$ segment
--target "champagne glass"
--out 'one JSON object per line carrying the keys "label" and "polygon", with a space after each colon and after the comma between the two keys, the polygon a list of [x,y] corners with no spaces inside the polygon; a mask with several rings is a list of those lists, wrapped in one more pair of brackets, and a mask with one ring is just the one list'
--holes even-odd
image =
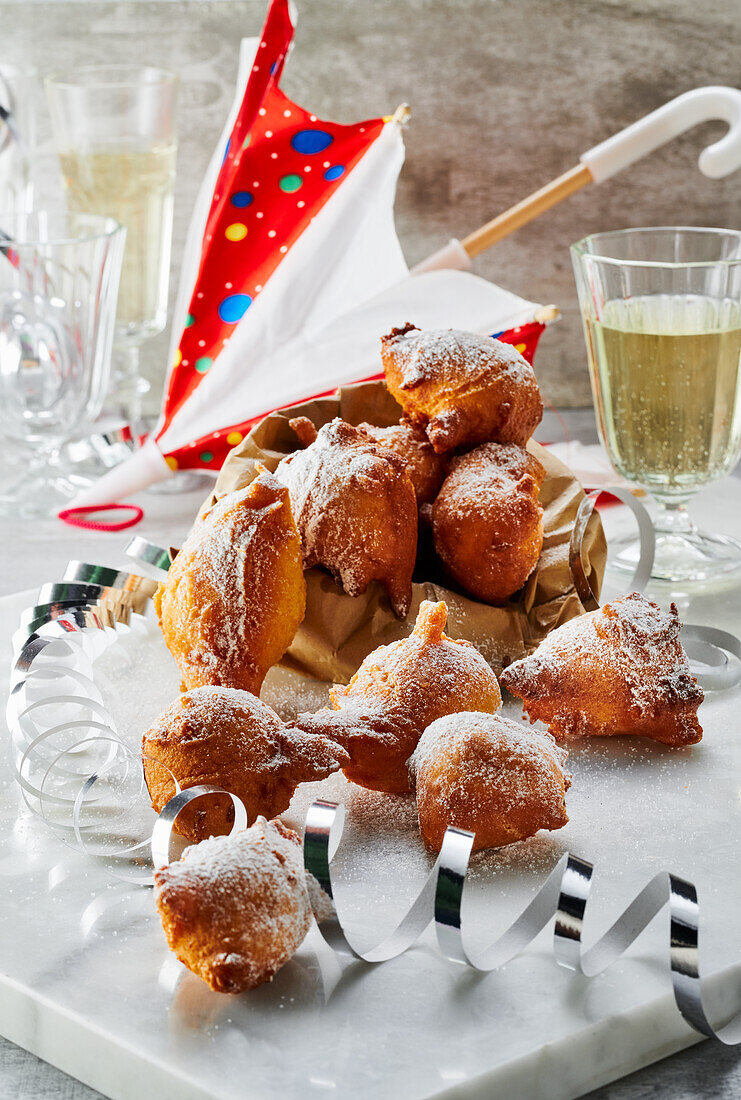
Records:
{"label": "champagne glass", "polygon": [[115,335],[116,353],[111,400],[112,409],[137,430],[141,420],[141,401],[149,386],[139,373],[140,344],[162,331],[166,326],[176,151],[176,117],[178,78],[173,72],[151,67],[113,65],[82,67],[69,74],[53,74],[45,80],[53,130],[69,209],[113,216],[127,231]]}
{"label": "champagne glass", "polygon": [[25,517],[54,515],[88,481],[65,473],[59,461],[60,448],[73,435],[91,424],[102,408],[109,377],[117,296],[126,231],[113,219],[94,215],[41,213],[0,216],[0,406],[0,438],[17,457],[10,465],[10,483],[0,488],[0,514]]}
{"label": "champagne glass", "polygon": [[[699,531],[688,516],[687,503],[701,487],[730,473],[741,454],[741,232],[713,228],[659,227],[593,234],[571,248],[600,435],[615,470],[630,482],[644,486],[657,502],[654,578],[675,582],[702,581],[741,569],[741,544],[730,537]],[[618,546],[615,566],[633,570],[638,557],[638,543],[626,540]]]}

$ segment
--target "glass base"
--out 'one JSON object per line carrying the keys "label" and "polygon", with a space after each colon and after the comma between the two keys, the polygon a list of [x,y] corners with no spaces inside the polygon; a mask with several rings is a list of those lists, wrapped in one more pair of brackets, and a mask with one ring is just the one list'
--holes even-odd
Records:
{"label": "glass base", "polygon": [[51,476],[48,468],[42,472],[31,472],[13,484],[0,490],[0,516],[17,519],[44,519],[56,517],[59,511],[69,506],[71,500],[82,490],[89,487],[95,479],[82,477],[75,473],[55,471],[56,476]]}
{"label": "glass base", "polygon": [[[707,582],[741,571],[741,543],[731,537],[706,533],[693,528],[685,532],[656,532],[656,547],[651,579],[674,582]],[[610,540],[610,565],[622,571],[633,572],[637,564],[640,552],[639,540],[634,537]]]}

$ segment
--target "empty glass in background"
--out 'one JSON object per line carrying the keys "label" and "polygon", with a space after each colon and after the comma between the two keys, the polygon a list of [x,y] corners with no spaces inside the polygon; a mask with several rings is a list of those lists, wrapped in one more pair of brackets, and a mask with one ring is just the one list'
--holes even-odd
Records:
{"label": "empty glass in background", "polygon": [[[661,227],[596,234],[581,240],[571,250],[585,333],[593,393],[601,438],[615,469],[630,482],[646,487],[657,502],[655,577],[672,581],[706,580],[741,568],[741,544],[729,537],[697,531],[685,508],[697,489],[730,473],[741,453],[741,232],[720,229]],[[614,560],[619,567],[633,568],[639,554],[636,540],[624,540]]]}
{"label": "empty glass in background", "polygon": [[173,195],[177,141],[176,122],[178,75],[153,67],[114,65],[79,68],[72,73],[47,76],[46,88],[53,129],[69,209],[113,216],[127,231],[116,328],[114,374],[111,407],[136,426],[141,416],[141,398],[148,388],[139,371],[139,350],[141,343],[162,331],[166,325],[173,210]]}
{"label": "empty glass in background", "polygon": [[68,439],[89,427],[100,412],[109,380],[117,297],[126,231],[113,219],[93,215],[40,213],[14,216],[0,214],[4,236],[0,244],[0,440],[4,440],[6,482],[0,490],[0,514],[28,517],[54,515],[77,490],[90,483],[60,466],[59,450]]}
{"label": "empty glass in background", "polygon": [[39,116],[41,93],[38,71],[30,67],[22,69],[0,60],[0,210],[13,214],[30,212],[34,205],[33,162],[38,142]]}

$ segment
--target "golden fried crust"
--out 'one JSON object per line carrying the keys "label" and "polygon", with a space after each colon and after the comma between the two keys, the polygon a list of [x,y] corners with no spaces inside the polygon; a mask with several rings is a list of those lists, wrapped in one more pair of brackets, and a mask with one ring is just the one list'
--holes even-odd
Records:
{"label": "golden fried crust", "polygon": [[490,441],[511,442],[524,446],[543,417],[543,404],[532,367],[513,346],[487,336],[455,330],[422,331],[411,324],[383,336],[381,350],[387,386],[409,419],[422,425],[436,452],[441,453]]}
{"label": "golden fried crust", "polygon": [[436,552],[458,585],[475,598],[491,604],[502,604],[523,585],[538,562],[543,544],[543,511],[537,499],[546,470],[534,456],[515,444],[488,443],[452,460],[451,469],[432,507],[432,525]]}
{"label": "golden fried crust", "polygon": [[279,822],[268,822],[262,816],[250,829],[227,836],[214,837],[187,849],[181,858],[155,873],[155,900],[169,946],[181,962],[217,992],[235,994],[267,982],[291,958],[304,939],[311,923],[311,908],[303,869],[300,837]]}
{"label": "golden fried crust", "polygon": [[303,447],[309,447],[316,439],[318,434],[315,426],[311,420],[304,416],[289,419],[289,425],[294,431]]}
{"label": "golden fried crust", "polygon": [[[345,750],[321,735],[306,733],[295,726],[287,727],[272,709],[248,692],[227,688],[205,687],[186,692],[164,712],[142,739],[142,752],[145,777],[154,810],[159,813],[175,792],[173,775],[183,789],[202,784],[216,785],[237,795],[244,803],[250,823],[259,815],[271,818],[286,810],[298,784],[323,779],[349,761]],[[188,805],[177,820],[176,830],[193,842],[230,831],[233,820],[233,804],[227,796],[213,795]]]}
{"label": "golden fried crust", "polygon": [[249,486],[221,498],[195,524],[169,570],[167,579],[155,594],[154,603],[166,643],[179,668],[185,689],[206,685],[235,687],[259,694],[266,672],[285,654],[304,616],[306,596],[300,541],[286,488],[264,469]]}
{"label": "golden fried crust", "polygon": [[565,793],[570,784],[570,776],[564,769],[566,753],[551,736],[532,731],[498,714],[462,713],[439,719],[426,729],[409,763],[410,777],[415,786],[421,834],[427,847],[439,851],[448,824],[475,833],[474,850],[499,847],[531,836],[541,829],[559,829],[568,822],[565,807]]}
{"label": "golden fried crust", "polygon": [[411,602],[413,572],[417,542],[417,508],[413,486],[402,460],[362,431],[337,418],[321,428],[313,444],[282,459],[275,475],[288,488],[302,543],[304,568],[322,565],[337,578],[348,595],[355,596],[363,594],[371,581],[378,581],[385,587],[395,614],[404,618]]}
{"label": "golden fried crust", "polygon": [[565,624],[548,635],[533,655],[513,663],[502,673],[502,682],[509,691],[523,700],[523,706],[531,721],[542,720],[558,740],[581,736],[640,735],[676,747],[700,742],[703,732],[696,715],[704,694],[691,674],[680,640],[680,625],[676,607],[673,603],[668,612],[636,592]]}
{"label": "golden fried crust", "polygon": [[495,712],[501,704],[501,695],[496,677],[484,658],[468,641],[450,639],[443,632],[447,616],[446,604],[424,601],[421,606],[413,632],[408,638],[377,649],[367,657],[346,687],[336,686],[329,692],[333,710],[323,710],[314,715],[301,715],[297,722],[303,729],[321,732],[346,747],[352,762],[343,768],[348,779],[362,786],[391,793],[403,793],[409,790],[409,778],[406,764],[424,729],[442,715],[468,710]]}
{"label": "golden fried crust", "polygon": [[364,423],[358,426],[377,441],[397,454],[403,461],[408,471],[414,487],[418,506],[431,503],[437,494],[444,479],[447,468],[446,456],[436,454],[422,427],[403,419],[400,423],[384,428]]}

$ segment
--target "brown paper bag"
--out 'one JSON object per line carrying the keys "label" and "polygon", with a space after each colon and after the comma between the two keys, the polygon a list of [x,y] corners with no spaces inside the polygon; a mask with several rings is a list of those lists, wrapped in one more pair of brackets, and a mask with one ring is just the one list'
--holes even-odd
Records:
{"label": "brown paper bag", "polygon": [[[306,617],[282,663],[306,675],[346,684],[365,657],[377,646],[408,636],[423,599],[444,600],[448,607],[447,633],[452,637],[469,639],[482,653],[498,674],[504,666],[534,650],[549,631],[585,611],[576,593],[568,560],[569,537],[584,490],[565,465],[532,440],[528,446],[547,470],[539,497],[544,510],[544,545],[539,563],[522,590],[503,607],[493,607],[451,590],[440,565],[429,577],[414,582],[412,603],[406,621],[396,619],[383,588],[374,581],[363,596],[350,597],[319,567],[306,571],[307,601]],[[273,472],[283,456],[297,449],[298,441],[288,421],[295,416],[306,416],[319,428],[337,415],[354,425],[365,421],[382,427],[398,422],[402,411],[380,380],[344,387],[332,395],[269,414],[229,453],[205,509],[215,498],[250,484],[260,464]],[[587,575],[598,594],[606,562],[606,543],[597,513],[592,514],[583,552]]]}

